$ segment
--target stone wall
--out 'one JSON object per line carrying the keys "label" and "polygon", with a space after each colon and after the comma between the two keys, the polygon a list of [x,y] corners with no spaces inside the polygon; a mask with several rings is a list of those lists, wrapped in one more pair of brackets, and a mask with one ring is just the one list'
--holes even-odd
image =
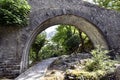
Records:
{"label": "stone wall", "polygon": [[4,76],[8,78],[12,78],[18,76],[20,72],[20,59],[21,59],[18,53],[19,53],[18,42],[19,27],[11,27],[5,26],[3,27],[4,26],[0,27],[0,78]]}

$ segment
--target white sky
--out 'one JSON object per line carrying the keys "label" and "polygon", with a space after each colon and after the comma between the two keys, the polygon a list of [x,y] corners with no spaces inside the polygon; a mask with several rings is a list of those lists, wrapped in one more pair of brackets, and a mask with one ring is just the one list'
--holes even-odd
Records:
{"label": "white sky", "polygon": [[93,3],[93,0],[83,0],[91,3]]}
{"label": "white sky", "polygon": [[53,31],[55,31],[55,27],[56,29],[58,25],[53,25],[55,26],[52,26],[46,29],[45,32],[48,34]]}

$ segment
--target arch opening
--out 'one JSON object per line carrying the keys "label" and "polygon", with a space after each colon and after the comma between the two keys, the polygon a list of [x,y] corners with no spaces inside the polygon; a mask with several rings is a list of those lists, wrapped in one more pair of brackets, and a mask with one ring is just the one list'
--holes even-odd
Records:
{"label": "arch opening", "polygon": [[60,25],[55,25],[48,28],[43,31],[37,35],[37,36],[31,46],[29,56],[29,66],[32,66],[37,63],[45,59],[49,58],[56,57],[64,55],[69,55],[79,53],[90,53],[93,48],[94,50],[94,48],[93,44],[89,38],[85,33],[78,29],[74,26],[70,25],[64,25],[58,24]]}
{"label": "arch opening", "polygon": [[83,32],[85,32],[92,42],[94,46],[95,46],[99,45],[105,47],[103,48],[108,49],[107,41],[105,40],[104,36],[100,30],[94,25],[86,20],[84,18],[73,15],[60,15],[62,16],[57,16],[53,18],[47,20],[38,26],[33,32],[28,40],[25,48],[24,51],[22,58],[21,65],[21,72],[25,71],[28,67],[28,59],[30,47],[32,44],[35,38],[39,33],[43,31],[47,28],[54,25],[61,24],[66,24],[75,26],[77,28]]}

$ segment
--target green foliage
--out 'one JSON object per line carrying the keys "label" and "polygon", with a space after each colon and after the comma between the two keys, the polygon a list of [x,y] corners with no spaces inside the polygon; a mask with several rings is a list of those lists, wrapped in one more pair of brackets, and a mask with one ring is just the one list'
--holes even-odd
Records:
{"label": "green foliage", "polygon": [[57,29],[56,28],[57,33],[56,33],[54,37],[53,35],[52,41],[55,42],[60,45],[63,46],[65,45],[65,41],[70,37],[72,36],[72,32],[71,29],[72,31],[71,27],[73,26],[65,25],[59,25]]}
{"label": "green foliage", "polygon": [[[53,37],[51,41],[47,41],[46,38],[45,34],[38,35],[35,41],[32,45],[32,47],[30,51],[31,52],[30,55],[30,60],[34,61],[32,62],[40,61],[47,58],[60,56],[63,55],[70,54],[77,51],[79,48],[80,43],[82,45],[84,44],[85,46],[83,46],[85,49],[86,45],[87,44],[89,44],[89,39],[83,32],[79,32],[75,27],[67,25],[60,25],[57,29],[57,33]],[[82,50],[81,48],[80,50]]]}
{"label": "green foliage", "polygon": [[[101,80],[103,76],[104,77],[106,75],[114,72],[116,67],[115,66],[116,62],[118,65],[119,62],[114,60],[110,60],[108,54],[107,56],[108,51],[103,49],[102,47],[98,46],[97,49],[94,50],[90,53],[92,54],[92,58],[90,60],[89,58],[85,65],[85,69],[84,67],[85,71],[92,72],[97,72],[97,74],[100,69],[102,71],[106,73],[104,75],[100,75],[102,76],[98,79],[97,80],[101,79],[99,80]],[[97,76],[99,76],[98,74]]]}
{"label": "green foliage", "polygon": [[53,57],[56,57],[61,55],[65,55],[64,48],[63,50],[62,46],[60,46],[57,44],[50,41],[47,41],[46,38],[46,33],[42,33],[38,35],[35,40],[33,44],[32,45],[32,46],[30,50],[30,60],[34,63],[38,62],[36,61],[41,61],[41,60]]}
{"label": "green foliage", "polygon": [[63,48],[58,45],[52,42],[49,42],[45,44],[42,48],[39,53],[40,54],[40,58],[41,60],[53,57],[57,57],[63,55],[65,55],[65,53],[63,49],[61,49]]}
{"label": "green foliage", "polygon": [[120,3],[120,0],[93,0],[95,3],[101,6],[109,9],[113,9],[119,11],[120,11],[120,5],[119,7]]}
{"label": "green foliage", "polygon": [[[66,74],[68,78],[65,80],[71,80],[69,76],[74,76],[74,80],[101,80],[99,79],[106,75],[106,71],[98,70],[94,72],[90,72],[83,70],[77,71],[79,70],[73,70],[71,71],[67,71],[67,73]],[[73,80],[73,79],[72,78],[72,80]]]}
{"label": "green foliage", "polygon": [[46,41],[46,34],[44,33],[39,34],[36,38],[35,41],[32,45],[32,47],[30,51],[30,60],[35,61],[35,62],[40,60],[40,56],[39,52],[44,45]]}
{"label": "green foliage", "polygon": [[57,44],[58,44],[64,48],[65,48],[66,53],[72,53],[74,51],[75,47],[79,46],[80,40],[78,32],[77,28],[76,30],[75,27],[67,25],[60,25],[57,29],[57,33],[56,33],[54,37],[53,35],[52,41],[56,43]]}
{"label": "green foliage", "polygon": [[0,0],[0,25],[16,25],[25,26],[27,24],[28,18],[28,12],[30,11],[30,7],[27,2],[26,0]]}
{"label": "green foliage", "polygon": [[[92,58],[90,59],[85,60],[88,61],[84,64],[81,65],[85,67],[84,68],[79,70],[77,69],[71,70],[67,70],[66,73],[68,80],[71,80],[68,78],[71,78],[71,76],[74,77],[74,80],[108,80],[108,78],[112,75],[108,76],[105,75],[107,75],[115,72],[115,64],[120,62],[112,60],[110,60],[108,54],[107,56],[108,51],[103,49],[102,47],[98,46],[96,49],[91,52],[92,56]],[[105,79],[102,78],[106,77],[105,78]]]}
{"label": "green foliage", "polygon": [[109,61],[109,57],[106,55],[108,52],[109,51],[105,50],[99,46],[96,48],[98,49],[92,50],[91,55],[92,53],[92,59],[89,59],[86,64],[85,66],[87,67],[85,67],[87,71],[93,71],[101,69],[105,69],[106,63],[106,61]]}
{"label": "green foliage", "polygon": [[73,52],[79,48],[80,41],[80,37],[77,35],[73,35],[66,41],[65,46],[67,51],[69,52]]}
{"label": "green foliage", "polygon": [[57,44],[58,44],[64,48],[66,52],[66,53],[70,54],[74,52],[86,52],[84,51],[89,52],[93,47],[93,45],[89,39],[86,34],[77,29],[73,26],[67,25],[60,25],[57,29],[57,33],[56,33],[54,37],[53,35],[52,41],[56,43]]}

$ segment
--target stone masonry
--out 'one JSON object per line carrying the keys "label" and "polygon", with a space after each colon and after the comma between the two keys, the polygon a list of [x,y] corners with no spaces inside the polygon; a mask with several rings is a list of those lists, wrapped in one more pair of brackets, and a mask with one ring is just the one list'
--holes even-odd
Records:
{"label": "stone masonry", "polygon": [[102,8],[90,3],[81,1],[82,0],[28,0],[28,1],[31,6],[31,11],[29,15],[29,25],[25,27],[11,27],[13,26],[5,27],[0,27],[0,77],[7,77],[12,78],[17,76],[22,72],[26,70],[28,65],[28,60],[29,50],[32,43],[37,35],[42,31],[51,26],[59,24],[68,24],[73,25],[87,34],[93,43],[95,45],[93,46],[100,45],[104,46],[104,48],[112,50],[113,49],[119,49],[120,47],[120,13],[115,11]]}

